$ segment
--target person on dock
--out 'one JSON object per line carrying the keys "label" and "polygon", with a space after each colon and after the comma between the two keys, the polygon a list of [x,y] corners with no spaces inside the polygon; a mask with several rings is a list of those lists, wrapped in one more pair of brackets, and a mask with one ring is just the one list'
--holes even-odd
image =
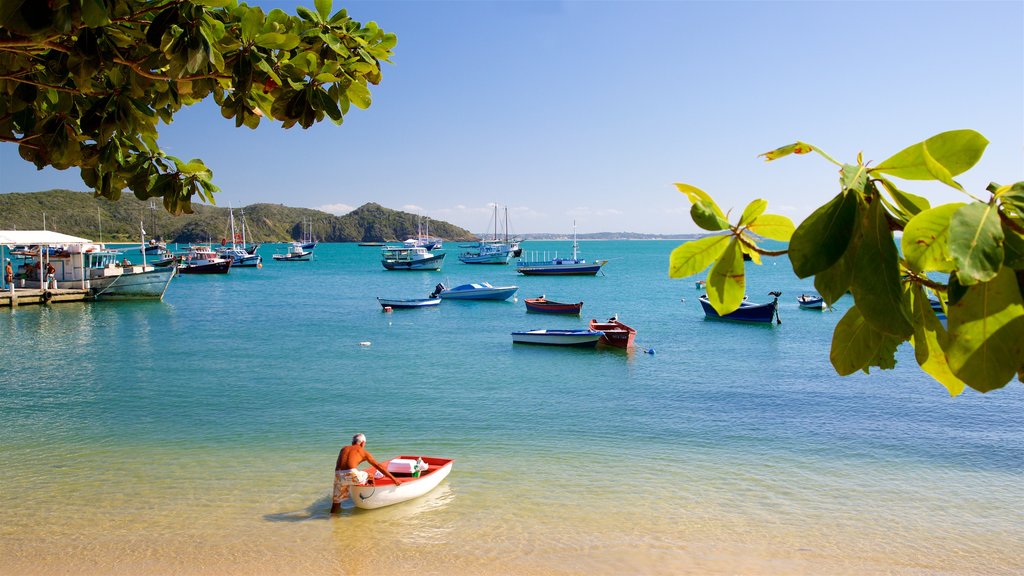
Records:
{"label": "person on dock", "polygon": [[367,462],[393,481],[397,485],[402,484],[400,480],[374,459],[370,453],[365,449],[366,437],[362,432],[353,436],[351,444],[342,448],[337,459],[336,464],[331,513],[340,511],[342,501],[349,496],[349,486],[366,484],[369,478],[369,472],[358,470],[358,466],[364,462]]}
{"label": "person on dock", "polygon": [[56,271],[51,262],[47,262],[46,267],[45,289],[53,288],[56,289],[57,285],[55,278],[55,273]]}
{"label": "person on dock", "polygon": [[13,282],[14,276],[11,260],[8,257],[5,262],[5,269],[4,276],[7,287],[13,290],[14,286]]}

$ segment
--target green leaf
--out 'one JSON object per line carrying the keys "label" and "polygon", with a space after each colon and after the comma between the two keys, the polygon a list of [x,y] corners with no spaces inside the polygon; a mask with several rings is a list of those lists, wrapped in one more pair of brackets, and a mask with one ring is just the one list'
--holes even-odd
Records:
{"label": "green leaf", "polygon": [[907,148],[884,161],[870,171],[883,173],[909,180],[931,180],[936,179],[934,172],[929,168],[925,150],[932,161],[943,167],[951,177],[963,173],[977,163],[988,144],[988,140],[974,130],[957,130],[942,133]]}
{"label": "green leaf", "polygon": [[792,236],[789,247],[789,255],[795,272],[799,278],[809,277],[834,265],[845,252],[852,236],[857,221],[858,205],[858,194],[851,192],[842,192],[826,204],[816,210],[796,228]]}
{"label": "green leaf", "polygon": [[263,48],[274,49],[290,50],[294,48],[299,44],[300,40],[299,36],[291,33],[285,34],[273,32],[259,34],[255,38],[255,44]]}
{"label": "green leaf", "polygon": [[1004,266],[1020,270],[1024,270],[1024,237],[1020,234],[1011,229],[1004,223],[1002,223],[1004,236]]}
{"label": "green leaf", "polygon": [[762,214],[754,219],[748,226],[748,230],[755,234],[764,238],[781,241],[790,241],[794,233],[795,227],[792,221],[787,217],[779,215],[769,214]]}
{"label": "green leaf", "polygon": [[881,334],[865,321],[857,306],[853,306],[844,315],[835,328],[829,358],[834,368],[839,375],[846,376],[867,368],[880,349],[882,342]]}
{"label": "green leaf", "polygon": [[703,229],[715,232],[725,230],[729,228],[729,222],[717,215],[717,207],[706,201],[700,200],[692,205],[690,211],[691,217],[695,223]]}
{"label": "green leaf", "polygon": [[322,21],[326,21],[330,15],[332,7],[332,0],[315,0],[315,6],[320,17]]}
{"label": "green leaf", "polygon": [[930,204],[927,199],[901,190],[891,181],[880,177],[878,179],[889,193],[892,198],[901,209],[911,216],[915,216],[921,212],[930,208]]}
{"label": "green leaf", "polygon": [[922,155],[928,170],[934,178],[952,187],[963,191],[962,186],[953,180],[952,175],[943,165],[933,158],[928,149],[927,143],[922,147]]}
{"label": "green leaf", "polygon": [[950,252],[957,269],[960,282],[968,286],[992,279],[998,272],[1004,258],[1003,243],[1003,232],[996,207],[990,204],[975,202],[959,208],[953,215],[950,224]]}
{"label": "green leaf", "polygon": [[954,263],[949,252],[949,228],[953,213],[965,205],[964,203],[951,203],[923,211],[910,220],[904,230],[901,242],[904,257],[909,268],[915,272],[935,271],[948,273],[954,269]]}
{"label": "green leaf", "polygon": [[730,236],[726,235],[719,235],[686,242],[673,250],[670,256],[669,278],[684,278],[702,272],[725,252]]}
{"label": "green leaf", "polygon": [[320,19],[317,15],[307,8],[303,6],[298,6],[296,9],[297,14],[303,19],[313,23],[319,23]]}
{"label": "green leaf", "polygon": [[359,82],[352,82],[346,91],[348,97],[352,104],[361,109],[365,109],[371,106],[371,95],[367,86]]}
{"label": "green leaf", "polygon": [[742,227],[747,225],[760,215],[763,214],[766,209],[768,204],[767,200],[760,199],[752,200],[745,209],[740,219],[738,226]]}
{"label": "green leaf", "polygon": [[234,0],[193,0],[195,4],[213,8],[221,8],[229,6],[233,3]]}
{"label": "green leaf", "polygon": [[953,397],[963,392],[966,385],[952,371],[949,365],[946,352],[949,342],[947,332],[931,307],[929,299],[922,286],[915,284],[910,293],[912,306],[915,332],[910,341],[915,350],[915,357],[920,367],[946,388]]}
{"label": "green leaf", "polygon": [[105,6],[102,0],[82,0],[82,19],[86,27],[93,28],[104,26],[110,23],[109,17]]}
{"label": "green leaf", "polygon": [[265,18],[262,10],[257,7],[247,7],[241,19],[240,27],[241,39],[247,43],[253,41],[262,30]]}
{"label": "green leaf", "polygon": [[1014,271],[1003,267],[991,281],[972,285],[959,301],[949,306],[948,319],[950,342],[948,353],[949,363],[954,374],[972,388],[984,392],[1003,387],[1018,371],[1024,363],[1024,307]]}
{"label": "green leaf", "polygon": [[737,310],[745,294],[745,272],[741,249],[737,238],[733,235],[718,262],[713,266],[707,281],[707,293],[709,301],[714,309],[722,316]]}
{"label": "green leaf", "polygon": [[864,192],[867,186],[868,180],[868,172],[865,166],[859,165],[843,164],[840,171],[842,190],[851,190],[859,192]]}
{"label": "green leaf", "polygon": [[817,291],[824,299],[827,305],[831,306],[849,291],[853,276],[853,262],[855,258],[857,243],[851,243],[846,254],[842,257],[832,266],[827,269],[816,274],[814,278],[814,284]]}
{"label": "green leaf", "polygon": [[903,295],[899,265],[899,256],[880,201],[876,199],[868,208],[863,220],[859,245],[853,264],[854,268],[851,289],[857,306],[866,320],[878,331],[905,339],[909,337],[913,332]]}
{"label": "green leaf", "polygon": [[[711,210],[718,219],[726,222],[726,227],[728,227],[726,218],[724,214],[710,195],[697,187],[683,183],[674,183],[678,190],[687,196],[691,203],[696,204],[703,201],[707,204],[707,208]],[[718,228],[720,230],[725,228]]]}

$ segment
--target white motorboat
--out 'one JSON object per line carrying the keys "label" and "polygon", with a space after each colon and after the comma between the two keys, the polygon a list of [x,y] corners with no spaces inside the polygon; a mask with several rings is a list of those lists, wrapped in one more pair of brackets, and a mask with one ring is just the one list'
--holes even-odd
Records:
{"label": "white motorboat", "polygon": [[535,330],[512,332],[513,343],[546,345],[588,347],[594,347],[604,334],[602,331],[589,330],[535,329]]}

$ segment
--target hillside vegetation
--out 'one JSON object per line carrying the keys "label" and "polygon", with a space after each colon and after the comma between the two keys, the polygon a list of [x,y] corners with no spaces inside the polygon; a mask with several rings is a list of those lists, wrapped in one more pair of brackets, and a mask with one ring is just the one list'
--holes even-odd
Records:
{"label": "hillside vegetation", "polygon": [[[115,202],[95,197],[90,193],[61,190],[52,190],[45,192],[0,194],[0,229],[41,230],[45,213],[46,229],[99,241],[138,241],[139,227],[142,221],[148,237],[159,237],[169,242],[181,243],[219,241],[230,236],[229,208],[194,204],[195,214],[174,217],[167,213],[158,202],[152,210],[149,204],[127,195]],[[312,234],[315,239],[327,242],[374,242],[402,240],[416,235],[418,215],[389,209],[374,203],[368,203],[341,217],[313,209],[289,207],[278,204],[254,204],[234,209],[237,233],[241,234],[241,218],[244,211],[248,240],[256,242],[281,242],[301,239],[303,220],[312,221]],[[429,225],[430,236],[456,241],[468,241],[476,238],[469,231],[442,221],[430,220]]]}

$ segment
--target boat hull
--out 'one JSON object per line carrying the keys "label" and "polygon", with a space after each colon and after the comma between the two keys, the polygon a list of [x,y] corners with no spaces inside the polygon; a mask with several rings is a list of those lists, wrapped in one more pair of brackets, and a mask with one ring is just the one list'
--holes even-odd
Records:
{"label": "boat hull", "polygon": [[462,254],[458,257],[461,262],[467,264],[484,264],[507,265],[511,256],[511,252],[506,252],[502,254],[484,255]]}
{"label": "boat hull", "polygon": [[797,298],[798,303],[800,308],[804,309],[823,310],[825,309],[824,299],[820,297],[801,296]]}
{"label": "boat hull", "polygon": [[583,302],[573,303],[565,303],[550,301],[540,298],[534,299],[525,299],[526,308],[528,312],[554,314],[573,315],[577,315],[581,314]]}
{"label": "boat hull", "polygon": [[307,253],[299,254],[274,254],[272,258],[276,261],[310,261],[312,257],[312,251]]}
{"label": "boat hull", "polygon": [[517,263],[516,271],[521,274],[526,275],[547,276],[570,275],[596,275],[607,262],[606,260],[600,260],[592,263],[586,262],[574,262],[570,260],[556,260],[549,262],[521,262]]}
{"label": "boat hull", "polygon": [[575,347],[595,347],[603,335],[603,332],[588,330],[532,330],[528,331],[512,332],[513,343]]}
{"label": "boat hull", "polygon": [[510,287],[502,287],[484,288],[460,290],[455,289],[442,291],[439,295],[440,298],[451,300],[506,300],[514,295],[517,291],[518,287],[512,286]]}
{"label": "boat hull", "polygon": [[777,305],[777,299],[771,303],[763,304],[754,304],[743,302],[737,310],[724,316],[719,315],[710,303],[702,295],[699,300],[707,318],[729,320],[741,322],[756,323],[765,323],[770,324],[775,316]]}
{"label": "boat hull", "polygon": [[443,260],[446,254],[439,254],[424,258],[413,260],[382,260],[383,267],[388,270],[422,270],[435,271],[440,270],[443,263]]}
{"label": "boat hull", "polygon": [[619,348],[626,349],[633,348],[636,330],[616,320],[611,320],[607,322],[599,322],[595,319],[592,319],[589,325],[591,330],[603,332],[600,343]]}
{"label": "boat hull", "polygon": [[232,260],[224,260],[220,261],[201,264],[180,264],[178,270],[179,274],[224,274],[228,273],[232,265]]}
{"label": "boat hull", "polygon": [[383,308],[415,308],[435,306],[441,303],[441,298],[416,299],[388,299],[378,297],[377,300]]}
{"label": "boat hull", "polygon": [[[372,485],[350,486],[350,495],[355,506],[364,509],[375,509],[404,502],[424,495],[434,489],[450,474],[454,460],[432,457],[403,455],[398,457],[404,459],[413,459],[422,458],[430,467],[427,473],[418,478],[401,478],[402,484],[396,485],[388,478],[377,478]],[[381,464],[386,468],[390,460]]]}
{"label": "boat hull", "polygon": [[156,268],[140,272],[110,276],[89,280],[92,291],[92,299],[101,300],[161,299],[176,271],[174,267],[168,268]]}

